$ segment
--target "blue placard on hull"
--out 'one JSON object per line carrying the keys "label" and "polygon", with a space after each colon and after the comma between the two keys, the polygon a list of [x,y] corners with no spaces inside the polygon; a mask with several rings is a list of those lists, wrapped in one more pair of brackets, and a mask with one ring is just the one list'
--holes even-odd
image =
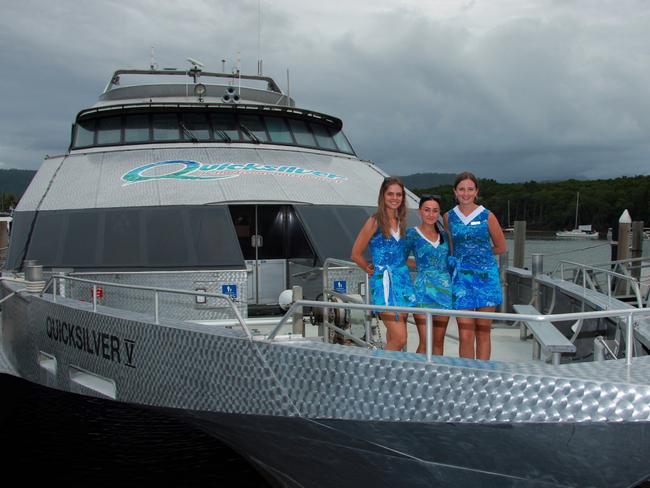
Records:
{"label": "blue placard on hull", "polygon": [[335,280],[333,286],[334,291],[338,292],[339,293],[347,293],[347,284],[345,280]]}
{"label": "blue placard on hull", "polygon": [[222,294],[227,295],[229,295],[232,299],[237,298],[237,285],[235,284],[224,284],[226,285],[222,285],[221,290],[222,288]]}

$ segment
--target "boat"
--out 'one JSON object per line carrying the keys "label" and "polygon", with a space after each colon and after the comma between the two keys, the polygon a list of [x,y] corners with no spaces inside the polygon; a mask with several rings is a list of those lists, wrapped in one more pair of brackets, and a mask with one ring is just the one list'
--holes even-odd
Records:
{"label": "boat", "polygon": [[560,238],[579,239],[598,239],[599,235],[597,231],[593,231],[591,225],[578,225],[579,194],[577,191],[576,201],[575,220],[575,224],[573,229],[566,231],[560,231],[556,232],[556,237]]}
{"label": "boat", "polygon": [[[299,107],[270,77],[208,71],[193,59],[189,69],[122,69],[114,72],[96,104],[77,113],[66,154],[46,158],[14,212],[9,252],[2,276],[0,372],[61,391],[135,405],[178,417],[218,438],[246,457],[276,487],[562,486],[631,487],[650,476],[650,327],[647,308],[632,306],[581,283],[595,283],[595,270],[582,267],[572,280],[567,269],[554,277],[516,268],[507,269],[507,304],[536,304],[536,313],[516,313],[510,308],[494,313],[417,309],[425,314],[473,315],[517,322],[533,354],[529,362],[483,361],[431,355],[431,341],[425,355],[382,349],[381,328],[367,301],[367,275],[347,259],[356,233],[376,206],[377,190],[387,174],[374,164],[359,158],[342,130],[340,118]],[[554,321],[565,337],[577,322],[584,333],[571,342],[575,358],[555,352],[545,361],[548,344],[541,338],[530,341],[526,330],[536,322]],[[627,277],[606,267],[598,272],[621,281]],[[413,220],[418,198],[406,191]],[[388,306],[386,311],[415,311]]]}

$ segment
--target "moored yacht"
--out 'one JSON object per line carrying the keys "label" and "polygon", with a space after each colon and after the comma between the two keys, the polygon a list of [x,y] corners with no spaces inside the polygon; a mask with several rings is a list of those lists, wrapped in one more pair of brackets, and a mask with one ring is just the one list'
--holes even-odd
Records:
{"label": "moored yacht", "polygon": [[[10,248],[3,280],[1,371],[55,389],[159,409],[187,420],[236,448],[277,486],[297,487],[390,486],[631,486],[650,475],[650,363],[641,320],[644,310],[593,305],[595,311],[569,309],[577,303],[564,280],[540,279],[521,269],[509,272],[510,303],[539,302],[537,312],[518,314],[525,323],[545,320],[544,309],[554,311],[565,325],[577,317],[590,335],[572,349],[579,352],[597,333],[620,340],[609,361],[581,362],[553,355],[552,365],[540,360],[523,363],[472,360],[382,350],[372,306],[366,305],[367,276],[346,261],[358,229],[374,210],[384,171],[356,156],[336,117],[300,108],[268,77],[206,72],[194,63],[190,70],[116,70],[96,104],[78,113],[67,153],[46,159],[14,212]],[[409,207],[416,208],[416,198],[408,191]],[[539,347],[549,346],[542,336],[535,338]],[[430,315],[440,311],[419,309]]]}

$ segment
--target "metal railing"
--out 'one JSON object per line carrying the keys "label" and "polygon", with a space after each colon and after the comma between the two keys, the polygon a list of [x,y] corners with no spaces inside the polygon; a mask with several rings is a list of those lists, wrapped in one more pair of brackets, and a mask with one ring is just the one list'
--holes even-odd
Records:
{"label": "metal railing", "polygon": [[[624,317],[626,325],[626,362],[630,366],[633,355],[634,333],[635,320],[642,316],[650,316],[650,308],[638,308],[584,312],[580,312],[539,315],[494,312],[481,312],[462,310],[385,306],[366,304],[323,302],[307,300],[300,300],[293,303],[276,326],[265,338],[270,341],[274,341],[279,331],[299,307],[323,307],[367,311],[380,310],[381,312],[414,313],[426,315],[426,361],[432,361],[432,324],[434,315],[442,315],[455,318],[460,317],[497,320],[512,322],[528,321],[549,322],[592,319],[614,317]],[[360,343],[369,348],[375,347],[371,342],[358,339]]]}
{"label": "metal railing", "polygon": [[52,296],[54,302],[57,302],[57,292],[60,280],[77,282],[90,284],[93,290],[92,297],[93,312],[97,312],[97,290],[99,286],[104,287],[111,287],[125,289],[131,289],[148,291],[152,292],[152,305],[155,325],[160,323],[159,300],[159,295],[163,293],[170,294],[209,297],[221,299],[225,300],[228,305],[232,310],[237,321],[240,325],[249,339],[252,339],[252,334],[239,310],[232,299],[229,295],[196,291],[181,290],[168,288],[147,286],[143,285],[133,285],[120,283],[92,280],[62,275],[53,275],[46,283],[41,293],[41,297],[53,284]]}
{"label": "metal railing", "polygon": [[[586,289],[591,289],[605,295],[609,298],[616,298],[621,294],[623,286],[625,287],[624,294],[629,296],[631,292],[636,300],[637,307],[643,307],[645,303],[642,296],[639,280],[629,274],[629,270],[625,267],[623,262],[618,263],[614,262],[606,264],[616,264],[614,269],[619,269],[620,272],[603,268],[605,265],[589,265],[568,261],[560,261],[556,266],[551,275],[559,275],[560,279],[578,284],[581,280],[581,286]],[[605,282],[600,281],[604,275]],[[572,276],[567,276],[570,272]]]}

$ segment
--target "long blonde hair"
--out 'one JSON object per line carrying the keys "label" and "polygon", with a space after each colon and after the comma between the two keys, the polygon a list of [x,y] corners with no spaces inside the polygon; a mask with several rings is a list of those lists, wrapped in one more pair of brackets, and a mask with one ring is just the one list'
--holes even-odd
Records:
{"label": "long blonde hair", "polygon": [[384,195],[388,188],[393,184],[397,184],[401,187],[403,198],[396,215],[398,219],[400,236],[405,236],[407,225],[407,216],[406,197],[404,185],[400,178],[396,177],[386,177],[383,181],[379,191],[378,202],[378,210],[374,215],[377,224],[382,233],[385,238],[390,238],[391,232],[390,220],[385,202]]}

